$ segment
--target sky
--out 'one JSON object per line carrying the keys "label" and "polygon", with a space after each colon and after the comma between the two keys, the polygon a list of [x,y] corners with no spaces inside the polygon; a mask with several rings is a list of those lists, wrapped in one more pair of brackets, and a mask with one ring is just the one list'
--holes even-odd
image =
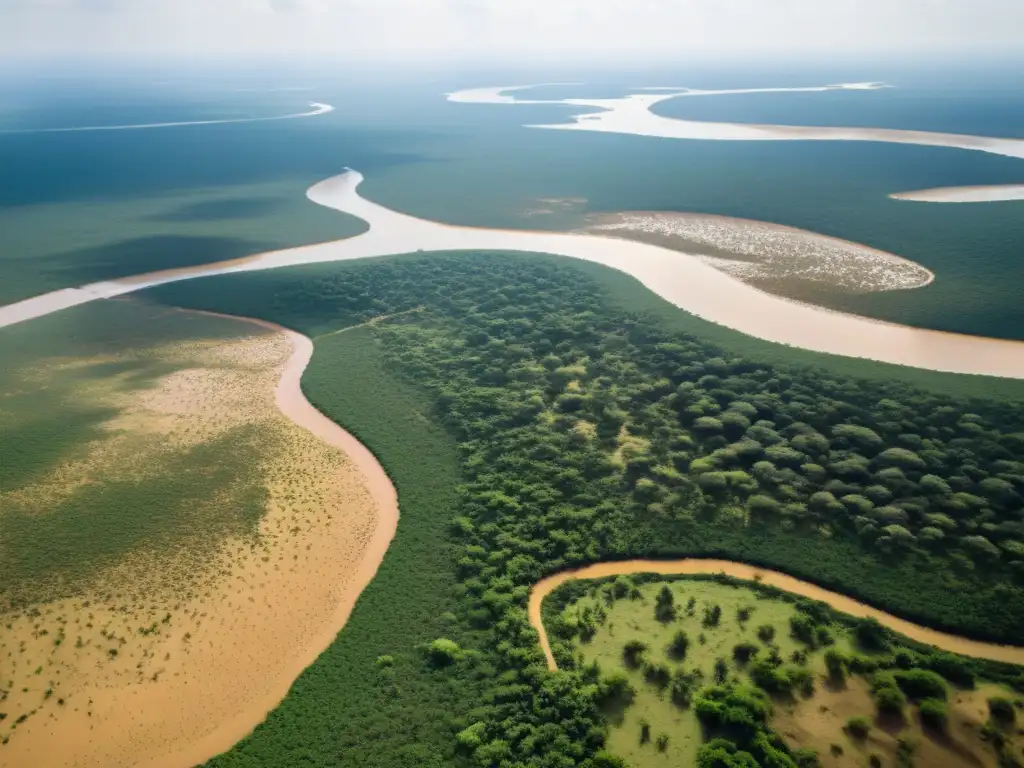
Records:
{"label": "sky", "polygon": [[482,60],[506,62],[540,62],[565,59],[613,63],[617,60],[662,61],[700,58],[888,55],[983,54],[1018,54],[1024,21],[1024,0],[0,0],[0,59],[90,55],[95,57],[328,56],[347,61],[386,61],[397,64],[413,61]]}

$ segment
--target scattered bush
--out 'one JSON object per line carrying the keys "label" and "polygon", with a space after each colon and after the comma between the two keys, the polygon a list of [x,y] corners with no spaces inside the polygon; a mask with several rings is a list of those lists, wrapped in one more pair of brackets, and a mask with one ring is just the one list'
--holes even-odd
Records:
{"label": "scattered bush", "polygon": [[668,648],[668,654],[671,658],[681,661],[685,658],[689,645],[689,639],[687,633],[683,630],[677,630],[674,634]]}
{"label": "scattered bush", "polygon": [[861,740],[866,738],[871,729],[871,719],[862,716],[852,718],[848,720],[845,729],[853,738]]}
{"label": "scattered bush", "polygon": [[919,709],[922,721],[926,726],[938,731],[945,731],[947,720],[947,708],[946,703],[943,699],[926,698],[920,702]]}
{"label": "scattered bush", "polygon": [[1013,702],[1008,698],[1000,696],[991,697],[987,700],[988,708],[992,719],[1003,724],[1012,724],[1015,720],[1016,714]]}

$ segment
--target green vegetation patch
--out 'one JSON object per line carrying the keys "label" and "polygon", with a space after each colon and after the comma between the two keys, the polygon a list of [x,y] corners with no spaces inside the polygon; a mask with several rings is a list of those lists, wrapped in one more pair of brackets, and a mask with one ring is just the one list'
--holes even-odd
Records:
{"label": "green vegetation patch", "polygon": [[[607,558],[717,556],[778,568],[924,623],[981,637],[1014,641],[1024,612],[1022,507],[1024,408],[1020,401],[977,398],[953,376],[926,390],[879,374],[897,368],[845,361],[851,368],[832,368],[832,358],[800,355],[813,368],[755,341],[744,354],[671,326],[666,315],[624,308],[621,278],[595,279],[598,269],[550,256],[459,254],[420,255],[217,278],[155,289],[151,295],[168,302],[264,317],[317,336],[387,315],[406,313],[361,330],[322,337],[304,386],[317,407],[355,431],[378,455],[404,495],[420,490],[414,479],[446,489],[446,502],[413,507],[405,500],[396,543],[338,643],[304,675],[280,710],[222,764],[280,763],[286,754],[343,756],[367,737],[358,720],[318,725],[336,702],[381,669],[405,669],[412,680],[407,707],[424,707],[455,686],[464,691],[426,741],[439,745],[443,730],[460,726],[454,748],[470,765],[615,766],[605,747],[606,727],[600,704],[607,691],[598,670],[577,666],[549,675],[524,611],[530,587],[546,574]],[[444,746],[424,750],[395,708],[372,709],[378,743],[365,764],[401,765],[412,745],[431,760],[447,759]],[[400,583],[422,608],[433,604],[423,567],[438,574],[436,600],[445,592],[456,620],[452,629],[375,606]],[[796,669],[761,669],[761,683],[780,689],[804,684]],[[415,442],[421,428],[446,434],[448,474],[440,470],[437,449]],[[721,690],[704,697],[719,702],[740,694],[752,719],[760,705],[743,691]],[[762,735],[762,756],[779,746],[756,719],[743,745]],[[374,346],[376,361],[341,354],[354,342]],[[792,630],[823,644],[817,620],[801,622]],[[433,544],[406,555],[407,535]],[[441,547],[448,524],[458,548]],[[441,665],[430,648],[450,649]],[[381,654],[396,659],[394,666],[376,664]],[[335,372],[329,379],[316,372],[329,363]],[[337,648],[354,660],[341,667]],[[316,714],[312,727],[296,719]]]}

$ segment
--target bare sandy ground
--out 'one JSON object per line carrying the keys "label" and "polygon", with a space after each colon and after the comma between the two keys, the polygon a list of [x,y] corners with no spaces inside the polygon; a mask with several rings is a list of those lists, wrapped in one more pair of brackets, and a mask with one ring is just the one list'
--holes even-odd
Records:
{"label": "bare sandy ground", "polygon": [[698,121],[663,117],[652,112],[651,107],[667,99],[775,92],[818,92],[836,90],[872,90],[887,87],[884,83],[862,82],[820,86],[708,90],[688,88],[642,88],[642,92],[609,99],[522,100],[506,94],[527,89],[532,86],[475,88],[448,94],[448,101],[481,104],[560,104],[585,109],[572,117],[572,122],[529,125],[525,127],[558,130],[582,130],[678,139],[764,141],[802,140],[807,141],[864,141],[946,147],[980,151],[1024,159],[1024,139],[991,137],[912,130],[848,127],[799,126]]}
{"label": "bare sandy ground", "polygon": [[939,187],[891,194],[890,198],[919,202],[942,203],[977,203],[1024,200],[1024,185],[990,185],[981,186]]}
{"label": "bare sandy ground", "polygon": [[62,127],[19,129],[0,131],[4,134],[64,133],[73,132],[114,131],[150,129],[192,126],[260,122],[295,119],[317,116],[331,112],[335,109],[332,105],[318,102],[309,102],[310,110],[305,112],[263,117],[170,122],[155,123]]}
{"label": "bare sandy ground", "polygon": [[637,560],[601,563],[552,575],[538,582],[531,591],[528,606],[529,620],[540,636],[540,643],[547,659],[549,669],[557,669],[545,628],[541,619],[541,606],[546,596],[563,583],[573,579],[593,579],[622,574],[651,573],[667,574],[722,574],[748,580],[755,580],[801,596],[827,603],[836,610],[853,616],[874,618],[887,627],[914,640],[967,656],[997,660],[1017,664],[1024,664],[1024,647],[1006,646],[967,639],[917,625],[847,597],[782,573],[730,561],[706,559],[683,559],[672,561]]}
{"label": "bare sandy ground", "polygon": [[0,765],[21,768],[28,766],[192,766],[226,750],[250,732],[285,695],[296,677],[330,644],[345,623],[360,592],[373,577],[397,526],[398,512],[395,490],[374,456],[346,432],[317,412],[302,396],[298,381],[311,355],[312,343],[302,336],[263,322],[255,334],[240,341],[202,342],[178,353],[210,364],[176,369],[151,389],[132,394],[93,453],[43,481],[53,494],[61,482],[102,475],[101,468],[126,459],[153,435],[170,444],[196,444],[239,424],[257,424],[272,447],[261,466],[269,497],[257,536],[228,538],[207,563],[187,562],[189,588],[176,590],[166,562],[148,555],[128,560],[90,593],[34,607],[33,611],[5,617],[0,643],[0,680],[9,693],[0,711],[32,713],[16,727],[2,723],[8,742],[0,748]]}

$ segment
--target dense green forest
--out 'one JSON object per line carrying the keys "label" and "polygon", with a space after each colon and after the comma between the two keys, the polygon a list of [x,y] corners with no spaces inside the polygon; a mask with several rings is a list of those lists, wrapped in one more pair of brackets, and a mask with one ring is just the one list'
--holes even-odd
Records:
{"label": "dense green forest", "polygon": [[[927,388],[879,375],[885,367],[847,361],[842,368],[787,363],[775,348],[743,355],[672,327],[663,314],[625,308],[607,277],[591,267],[549,257],[465,254],[425,255],[210,279],[152,290],[162,301],[272,319],[314,336],[419,307],[356,334],[368,337],[386,370],[367,381],[358,360],[342,359],[352,332],[322,339],[303,385],[316,406],[358,434],[378,455],[398,484],[403,515],[395,545],[337,644],[301,678],[283,707],[222,763],[233,765],[278,764],[283,736],[313,760],[345,759],[339,744],[357,740],[344,722],[301,735],[303,700],[340,698],[348,680],[329,659],[362,631],[365,653],[384,582],[418,567],[413,553],[399,554],[414,525],[447,526],[458,550],[449,557],[431,549],[432,568],[451,571],[432,586],[438,604],[449,598],[451,627],[428,643],[417,663],[409,653],[423,628],[411,621],[380,630],[406,652],[400,662],[417,674],[466,681],[466,707],[448,722],[461,755],[476,765],[605,766],[617,761],[601,751],[604,731],[598,707],[601,681],[585,669],[548,674],[524,609],[529,587],[544,574],[602,559],[701,555],[726,557],[781,569],[917,621],[981,638],[1014,642],[1024,615],[1024,407],[1020,401],[972,398],[982,387],[936,376],[939,386]],[[450,505],[411,511],[412,477],[436,473],[434,452],[401,445],[401,435],[438,422],[457,445],[459,487]],[[394,739],[381,738],[368,765],[421,765],[446,758],[445,747],[424,745],[416,762],[397,742],[410,737],[393,706]],[[410,409],[391,401],[391,392],[412,385],[426,405]],[[430,701],[422,686],[419,693],[397,690],[396,701]],[[361,680],[394,662],[365,660]],[[363,391],[357,410],[338,393]]]}

